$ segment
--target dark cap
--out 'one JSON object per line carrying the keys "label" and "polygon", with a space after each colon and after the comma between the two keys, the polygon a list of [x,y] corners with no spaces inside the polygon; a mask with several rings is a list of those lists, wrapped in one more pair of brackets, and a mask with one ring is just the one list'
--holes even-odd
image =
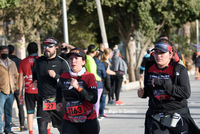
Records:
{"label": "dark cap", "polygon": [[83,50],[79,48],[75,48],[71,50],[67,55],[69,58],[71,54],[74,54],[79,56],[83,58],[83,60],[86,60],[86,56]]}
{"label": "dark cap", "polygon": [[89,45],[88,48],[88,52],[91,53],[92,53],[96,50],[99,50],[97,49],[99,48],[94,45]]}
{"label": "dark cap", "polygon": [[56,44],[54,45],[58,46],[58,41],[54,38],[50,37],[52,38],[48,38],[43,41],[44,44]]}
{"label": "dark cap", "polygon": [[154,49],[158,49],[164,52],[172,52],[172,46],[171,46],[168,44],[164,42],[159,42],[155,44],[155,47],[150,51],[156,50]]}

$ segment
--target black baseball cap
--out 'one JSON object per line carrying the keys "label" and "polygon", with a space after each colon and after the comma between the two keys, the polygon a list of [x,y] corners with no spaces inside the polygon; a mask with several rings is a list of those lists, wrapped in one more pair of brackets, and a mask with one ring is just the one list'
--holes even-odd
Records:
{"label": "black baseball cap", "polygon": [[51,37],[52,38],[48,38],[43,41],[43,44],[47,45],[50,44],[56,44],[54,45],[58,46],[58,42],[55,38]]}
{"label": "black baseball cap", "polygon": [[164,52],[172,52],[172,46],[171,46],[168,44],[164,42],[159,42],[155,44],[155,47],[150,51],[156,50],[154,49],[158,49]]}
{"label": "black baseball cap", "polygon": [[71,54],[75,54],[83,58],[83,60],[86,60],[86,56],[83,50],[79,48],[75,47],[77,48],[72,49],[67,55],[67,57],[70,57]]}

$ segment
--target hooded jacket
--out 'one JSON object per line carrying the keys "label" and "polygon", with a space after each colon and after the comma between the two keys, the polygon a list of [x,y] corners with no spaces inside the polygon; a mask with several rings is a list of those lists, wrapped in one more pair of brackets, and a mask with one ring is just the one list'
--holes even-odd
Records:
{"label": "hooded jacket", "polygon": [[10,92],[14,93],[14,90],[17,89],[18,89],[18,73],[17,68],[15,64],[15,62],[14,62],[8,58],[7,57],[8,66],[8,70],[7,68],[1,59],[0,60],[0,87],[1,92],[3,92],[5,94],[10,94]]}

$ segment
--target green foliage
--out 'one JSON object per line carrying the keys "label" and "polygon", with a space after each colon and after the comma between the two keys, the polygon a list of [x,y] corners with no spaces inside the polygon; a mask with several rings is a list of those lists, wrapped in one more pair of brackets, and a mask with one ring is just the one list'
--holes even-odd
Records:
{"label": "green foliage", "polygon": [[186,56],[192,55],[192,54],[195,50],[195,48],[191,45],[187,43],[188,37],[184,37],[180,35],[176,34],[178,33],[172,33],[171,31],[171,38],[170,38],[173,43],[177,43],[178,44],[178,48],[180,52]]}
{"label": "green foliage", "polygon": [[0,9],[11,8],[19,5],[19,1],[17,0],[0,0]]}

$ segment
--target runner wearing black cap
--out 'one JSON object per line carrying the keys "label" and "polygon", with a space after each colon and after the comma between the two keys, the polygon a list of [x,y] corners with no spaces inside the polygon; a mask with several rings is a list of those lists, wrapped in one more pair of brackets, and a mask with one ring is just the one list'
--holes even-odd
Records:
{"label": "runner wearing black cap", "polygon": [[[86,56],[84,52],[79,48],[75,48],[70,51],[69,55],[69,61],[71,69],[70,69],[68,73],[62,73],[59,80],[56,97],[57,106],[57,110],[59,111],[63,109],[65,109],[65,114],[63,119],[62,128],[62,134],[98,134],[99,132],[99,123],[96,116],[96,112],[93,108],[93,103],[94,105],[97,101],[97,87],[96,80],[93,74],[86,71],[85,67],[84,67],[86,60]],[[62,98],[64,98],[67,104],[63,105],[62,102]]]}
{"label": "runner wearing black cap", "polygon": [[60,132],[61,128],[62,118],[64,114],[64,111],[58,112],[56,110],[56,101],[55,99],[56,95],[56,91],[57,81],[59,80],[60,76],[63,72],[68,72],[69,70],[69,66],[67,62],[63,59],[56,55],[56,54],[58,47],[58,42],[56,39],[52,38],[47,38],[44,42],[43,40],[44,46],[44,56],[37,58],[35,61],[33,69],[33,84],[36,89],[38,86],[38,91],[39,99],[37,102],[37,114],[38,122],[39,134],[47,134],[47,124],[52,121],[53,127],[57,127]]}

